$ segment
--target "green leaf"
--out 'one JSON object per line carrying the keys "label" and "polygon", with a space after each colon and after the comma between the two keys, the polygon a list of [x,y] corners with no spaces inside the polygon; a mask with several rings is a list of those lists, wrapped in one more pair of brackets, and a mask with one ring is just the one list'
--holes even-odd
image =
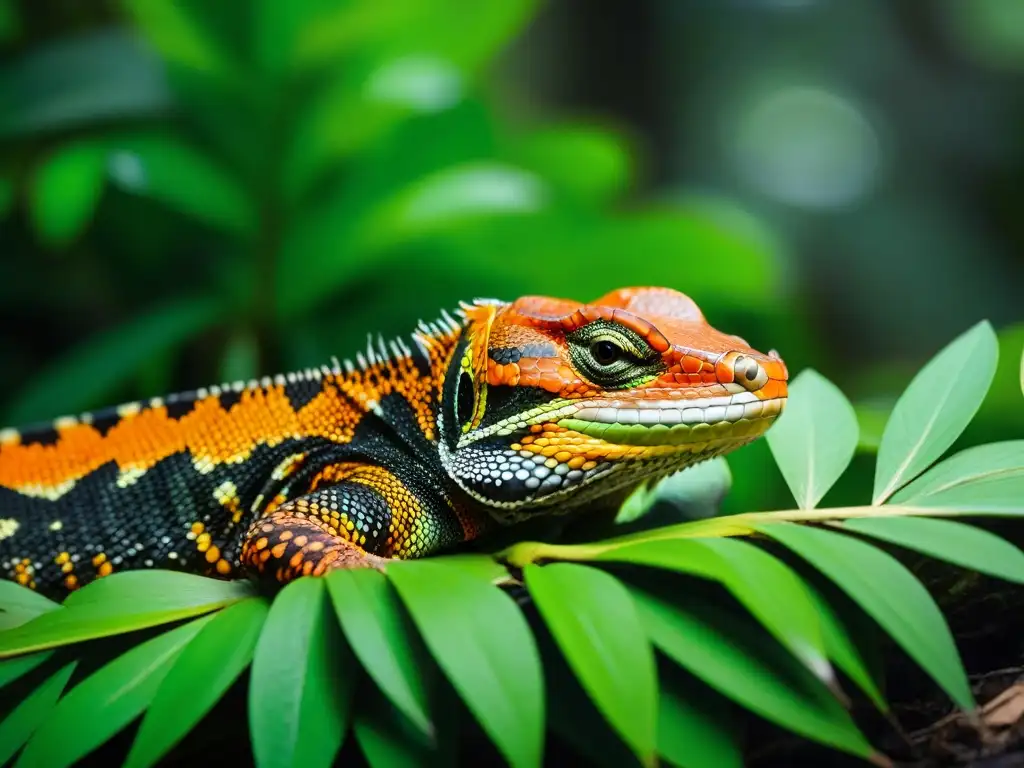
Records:
{"label": "green leaf", "polygon": [[661,503],[669,508],[667,515],[658,515],[656,521],[645,527],[652,527],[655,523],[663,525],[670,522],[678,522],[682,519],[696,519],[712,517],[718,512],[722,500],[728,492],[732,482],[731,471],[724,457],[719,456],[692,466],[668,476],[653,486],[639,485],[622,505],[615,519],[616,524],[623,525],[639,520],[650,514]]}
{"label": "green leaf", "polygon": [[134,768],[154,765],[188,734],[216,704],[251,662],[255,646],[268,611],[264,598],[254,597],[237,602],[214,616],[185,647],[173,663],[167,676],[158,689],[144,717],[124,765]]}
{"label": "green leaf", "polygon": [[53,601],[27,587],[22,586],[12,581],[0,581],[0,630],[7,630],[21,625],[43,614],[59,609],[61,605]]}
{"label": "green leaf", "polygon": [[331,766],[348,727],[357,668],[332,613],[323,579],[300,578],[287,585],[275,598],[257,644],[252,666],[249,696],[249,721],[256,764],[259,768],[275,768],[279,766]]}
{"label": "green leaf", "polygon": [[878,452],[872,504],[881,504],[941,456],[959,436],[981,406],[995,373],[998,360],[998,341],[992,326],[986,321],[982,321],[960,336],[938,353],[914,378],[898,400],[887,423]]}
{"label": "green leaf", "polygon": [[513,161],[536,172],[563,193],[577,200],[593,203],[601,203],[614,199],[628,188],[632,180],[632,171],[630,158],[621,140],[609,131],[585,124],[545,128],[533,131],[513,147],[510,157]]}
{"label": "green leaf", "polygon": [[[21,677],[39,666],[52,656],[53,651],[44,651],[10,659],[0,662],[0,689]],[[0,760],[0,765],[4,764]]]}
{"label": "green leaf", "polygon": [[776,540],[807,561],[835,583],[867,612],[951,697],[962,709],[971,710],[975,704],[956,646],[943,616],[928,592],[906,567],[880,549],[848,536],[789,523],[755,524],[756,530]]}
{"label": "green leaf", "polygon": [[1013,440],[973,446],[955,454],[931,468],[892,496],[890,503],[910,506],[923,505],[927,506],[936,498],[941,499],[952,491],[959,489],[965,489],[980,501],[985,497],[985,489],[990,482],[1022,482],[1021,488],[1024,493],[1024,440]]}
{"label": "green leaf", "polygon": [[813,369],[805,369],[789,385],[789,394],[785,410],[766,436],[769,446],[783,476],[800,509],[814,508],[847,468],[858,445],[859,425],[852,405],[835,385]]}
{"label": "green leaf", "polygon": [[328,589],[343,631],[356,656],[387,698],[424,734],[433,735],[433,728],[427,709],[427,700],[423,674],[424,659],[419,644],[419,639],[384,574],[371,570],[338,570],[327,577]]}
{"label": "green leaf", "polygon": [[20,395],[15,397],[6,414],[6,423],[23,424],[52,417],[54,413],[76,413],[101,405],[103,400],[157,355],[174,348],[207,330],[220,320],[226,309],[219,301],[195,297],[184,297],[154,309],[119,326],[97,335],[56,360],[25,386]]}
{"label": "green leaf", "polygon": [[866,662],[854,642],[855,634],[852,629],[817,591],[805,584],[816,607],[825,647],[829,658],[855,683],[881,712],[887,713],[889,708]]}
{"label": "green leaf", "polygon": [[1021,385],[1022,393],[1024,393],[1024,354],[1022,354],[1020,369],[1020,381]]}
{"label": "green leaf", "polygon": [[727,613],[721,608],[687,596],[686,605],[672,605],[643,591],[631,589],[643,626],[654,644],[674,661],[715,689],[767,720],[807,738],[861,756],[872,755],[872,749],[839,703],[818,680],[753,623]]}
{"label": "green leaf", "polygon": [[105,154],[102,146],[92,141],[80,141],[60,147],[36,168],[29,191],[29,209],[34,227],[45,244],[57,248],[67,246],[83,232],[92,218],[102,192],[105,172]]}
{"label": "green leaf", "polygon": [[434,562],[441,563],[446,567],[452,567],[457,568],[469,575],[492,584],[498,584],[508,580],[510,576],[506,568],[489,555],[475,554],[457,554],[453,555],[446,555],[432,558]]}
{"label": "green leaf", "polygon": [[[445,765],[455,765],[454,759],[443,759],[430,739],[384,696],[382,692],[371,685],[359,689],[356,695],[359,702],[353,721],[353,734],[370,768],[394,768]],[[446,746],[457,749],[456,742],[449,742]]]}
{"label": "green leaf", "polygon": [[77,685],[57,704],[52,714],[29,741],[16,764],[20,768],[43,765],[55,768],[73,765],[133,721],[150,703],[178,654],[211,617],[203,617],[166,632],[137,646],[104,666]]}
{"label": "green leaf", "polygon": [[738,540],[710,539],[688,540],[654,540],[611,549],[595,558],[600,561],[625,562],[667,569],[719,581],[782,643],[810,670],[822,680],[831,683],[835,676],[829,664],[816,608],[808,590],[799,577],[783,563],[755,546]]}
{"label": "green leaf", "polygon": [[110,142],[109,172],[113,180],[127,191],[153,198],[194,219],[237,235],[249,235],[255,228],[256,215],[246,191],[238,181],[200,152],[171,134],[149,134],[121,138]]}
{"label": "green leaf", "polygon": [[920,517],[856,518],[837,524],[837,528],[849,530],[899,545],[962,567],[1018,583],[1024,583],[1024,552],[1006,540],[985,530],[958,521]]}
{"label": "green leaf", "polygon": [[387,576],[398,592],[432,655],[474,716],[513,768],[540,765],[545,721],[541,663],[535,642],[527,622],[510,596],[465,570],[426,560],[394,563],[388,567]]}
{"label": "green leaf", "polygon": [[72,661],[52,675],[23,700],[16,707],[0,724],[0,765],[6,765],[14,755],[47,719],[55,707],[69,680],[78,662]]}
{"label": "green leaf", "polygon": [[65,130],[107,120],[151,117],[165,112],[171,105],[171,97],[160,60],[129,30],[106,29],[30,48],[26,55],[6,65],[0,72],[0,137],[31,136],[46,131]]}
{"label": "green leaf", "polygon": [[700,683],[687,688],[662,676],[663,685],[660,692],[657,733],[658,751],[668,762],[681,768],[743,768],[743,754],[730,722],[730,713],[723,698],[706,689],[699,690]]}
{"label": "green leaf", "polygon": [[174,0],[123,0],[123,7],[136,26],[165,60],[208,75],[224,75],[229,68],[223,52],[217,48],[216,42],[203,27],[198,14],[190,11],[188,5]]}
{"label": "green leaf", "polygon": [[578,564],[557,563],[546,566],[529,565],[523,570],[526,586],[547,626],[570,666],[598,709],[645,766],[655,764],[658,685],[653,652],[639,625],[635,608],[626,588],[612,576],[599,570]]}
{"label": "green leaf", "polygon": [[210,612],[252,595],[254,587],[247,581],[225,581],[207,578],[182,572],[153,570],[149,571],[127,571],[99,579],[67,597],[63,608],[45,613],[19,627],[0,633],[0,657],[60,646],[95,638],[119,634],[172,622]]}

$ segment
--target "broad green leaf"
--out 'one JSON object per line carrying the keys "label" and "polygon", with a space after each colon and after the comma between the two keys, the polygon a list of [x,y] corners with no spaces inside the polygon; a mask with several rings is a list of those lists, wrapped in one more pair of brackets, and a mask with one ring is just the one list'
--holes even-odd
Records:
{"label": "broad green leaf", "polygon": [[198,724],[226,692],[251,662],[255,646],[268,611],[264,598],[253,597],[238,602],[223,610],[206,623],[175,660],[148,708],[124,765],[134,768],[154,765]]}
{"label": "broad green leaf", "polygon": [[700,683],[686,689],[679,683],[662,677],[663,684],[659,696],[657,739],[659,754],[670,763],[681,768],[743,768],[743,756],[737,735],[730,726],[730,713],[724,700],[717,694],[706,689],[700,691]]}
{"label": "broad green leaf", "polygon": [[212,617],[203,617],[166,632],[135,647],[107,664],[74,687],[55,707],[52,714],[29,741],[16,764],[20,768],[42,765],[55,768],[73,765],[133,721],[148,706],[179,653]]}
{"label": "broad green leaf", "polygon": [[667,569],[719,581],[781,642],[817,676],[830,684],[834,680],[834,674],[829,664],[816,608],[809,592],[799,577],[780,561],[750,543],[726,539],[693,539],[689,540],[656,540],[615,548],[596,557],[599,561],[625,562]]}
{"label": "broad green leaf", "polygon": [[226,310],[219,301],[196,297],[184,297],[158,307],[119,326],[95,336],[66,354],[59,357],[26,385],[19,396],[15,397],[6,414],[6,423],[22,424],[53,417],[53,413],[76,413],[98,406],[113,392],[155,356],[174,348],[212,327]]}
{"label": "broad green leaf", "polygon": [[688,597],[684,605],[672,605],[643,591],[631,589],[643,626],[654,644],[674,661],[715,689],[767,720],[807,738],[861,756],[871,756],[872,749],[839,703],[820,682],[752,622],[742,620],[718,607]]}
{"label": "broad green leaf", "polygon": [[786,409],[766,435],[769,446],[781,472],[799,507],[805,509],[815,507],[846,469],[858,446],[859,425],[852,405],[835,385],[813,369],[805,369],[789,385]]}
{"label": "broad green leaf", "polygon": [[916,517],[890,517],[853,519],[843,522],[838,527],[896,544],[962,567],[1018,583],[1024,583],[1024,552],[1003,538],[977,527],[951,520]]}
{"label": "broad green leaf", "polygon": [[255,227],[256,215],[245,188],[225,170],[199,151],[171,134],[150,134],[126,137],[110,142],[108,168],[112,179],[127,191],[153,198],[194,219],[237,235],[250,235]]}
{"label": "broad green leaf", "polygon": [[493,584],[504,582],[510,578],[509,574],[506,568],[489,555],[473,554],[456,554],[432,558],[435,562],[442,563],[446,567],[454,567],[463,570],[466,574]]}
{"label": "broad green leaf", "polygon": [[333,615],[323,578],[300,578],[287,585],[275,598],[256,646],[250,678],[249,701],[249,722],[256,765],[260,768],[292,766],[326,767],[333,764],[348,727],[357,668]]}
{"label": "broad green leaf", "polygon": [[513,768],[540,765],[545,721],[542,670],[536,644],[524,617],[510,596],[463,569],[425,560],[397,563],[388,567],[387,574],[413,619],[431,653],[470,711]]}
{"label": "broad green leaf", "polygon": [[424,659],[419,646],[420,641],[386,578],[381,573],[371,570],[338,570],[327,577],[328,589],[343,631],[357,658],[380,689],[409,720],[424,734],[433,735],[433,727],[427,709],[427,699],[423,676]]}
{"label": "broad green leaf", "polygon": [[16,706],[0,725],[0,765],[6,765],[14,755],[31,737],[52,712],[65,688],[78,662],[73,661],[54,673]]}
{"label": "broad green leaf", "polygon": [[523,570],[527,588],[547,626],[570,666],[598,709],[645,766],[655,763],[658,686],[653,650],[639,626],[635,607],[626,588],[612,576],[600,570],[573,563],[558,563],[546,566],[529,565]]}
{"label": "broad green leaf", "polygon": [[894,494],[891,499],[891,504],[928,505],[931,499],[942,497],[955,489],[965,487],[982,501],[986,484],[992,481],[1024,481],[1024,440],[1014,440],[973,446],[957,453],[933,467]]}
{"label": "broad green leaf", "polygon": [[29,209],[34,226],[41,239],[50,247],[64,247],[77,238],[89,224],[102,193],[105,173],[105,154],[103,146],[92,141],[80,141],[60,147],[36,168],[29,191]]}
{"label": "broad green leaf", "polygon": [[563,193],[581,201],[599,203],[612,200],[627,189],[632,180],[631,160],[621,139],[609,131],[583,124],[560,126],[535,130],[514,145],[511,154],[511,159],[536,172]]}
{"label": "broad green leaf", "polygon": [[957,438],[979,409],[995,374],[998,358],[998,341],[992,326],[986,321],[982,321],[961,335],[942,350],[917,374],[898,400],[887,423],[878,452],[874,485],[873,504],[881,504],[941,456]]}
{"label": "broad green leaf", "polygon": [[928,592],[906,567],[880,549],[848,536],[823,530],[786,523],[754,524],[758,531],[776,540],[813,565],[862,607],[951,697],[962,709],[971,710],[975,704],[955,643],[941,612]]}
{"label": "broad green leaf", "polygon": [[[39,666],[52,656],[53,651],[43,651],[36,653],[0,661],[0,689],[21,677]],[[0,760],[0,765],[4,764]]]}
{"label": "broad green leaf", "polygon": [[889,711],[889,705],[885,700],[865,660],[855,644],[855,634],[828,602],[815,590],[806,586],[816,607],[825,647],[829,657],[864,693],[883,714]]}
{"label": "broad green leaf", "polygon": [[0,630],[6,630],[19,626],[40,615],[59,609],[61,605],[26,587],[22,586],[12,581],[0,581]]}
{"label": "broad green leaf", "polygon": [[44,131],[65,130],[106,120],[151,117],[165,112],[172,104],[161,61],[129,30],[105,29],[30,48],[26,55],[6,65],[0,72],[0,137],[36,135]]}
{"label": "broad green leaf", "polygon": [[188,5],[175,0],[123,0],[123,6],[136,26],[160,54],[168,61],[208,75],[224,75],[229,67],[223,51],[219,50],[215,40],[205,30],[198,15]]}
{"label": "broad green leaf", "polygon": [[67,598],[63,608],[43,614],[25,624],[0,634],[0,657],[64,645],[164,624],[214,611],[253,594],[253,586],[247,581],[223,581],[180,572],[153,570],[149,571],[128,571],[96,580]]}

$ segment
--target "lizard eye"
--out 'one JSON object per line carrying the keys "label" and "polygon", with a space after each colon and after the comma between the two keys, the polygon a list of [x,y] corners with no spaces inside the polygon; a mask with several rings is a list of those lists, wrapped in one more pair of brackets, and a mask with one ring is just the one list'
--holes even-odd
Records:
{"label": "lizard eye", "polygon": [[609,340],[604,339],[595,341],[590,346],[590,352],[595,362],[601,366],[608,366],[612,365],[622,357],[624,352],[621,347]]}

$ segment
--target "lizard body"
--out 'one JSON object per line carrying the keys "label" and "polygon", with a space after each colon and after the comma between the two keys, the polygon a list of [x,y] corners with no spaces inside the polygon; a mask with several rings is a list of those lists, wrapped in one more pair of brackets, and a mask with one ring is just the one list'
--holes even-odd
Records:
{"label": "lizard body", "polygon": [[512,303],[478,301],[415,332],[412,343],[376,341],[357,361],[155,399],[56,421],[39,429],[0,431],[0,576],[57,597],[114,571],[148,567],[177,568],[210,575],[268,577],[282,582],[339,567],[380,566],[390,558],[420,557],[478,537],[491,528],[538,515],[615,502],[637,484],[734,449],[762,435],[783,409],[788,371],[776,353],[757,353],[741,339],[712,329],[691,299],[667,288],[617,290],[591,304],[529,296]]}

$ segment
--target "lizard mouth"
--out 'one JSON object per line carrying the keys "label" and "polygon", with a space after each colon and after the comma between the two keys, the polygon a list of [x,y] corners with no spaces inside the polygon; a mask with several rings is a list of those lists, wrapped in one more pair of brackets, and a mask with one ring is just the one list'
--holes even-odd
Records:
{"label": "lizard mouth", "polygon": [[636,401],[625,404],[615,401],[591,401],[572,414],[554,421],[560,428],[613,444],[637,446],[674,446],[734,439],[751,439],[763,433],[782,412],[786,397],[759,399],[750,392],[692,402],[650,400]]}

